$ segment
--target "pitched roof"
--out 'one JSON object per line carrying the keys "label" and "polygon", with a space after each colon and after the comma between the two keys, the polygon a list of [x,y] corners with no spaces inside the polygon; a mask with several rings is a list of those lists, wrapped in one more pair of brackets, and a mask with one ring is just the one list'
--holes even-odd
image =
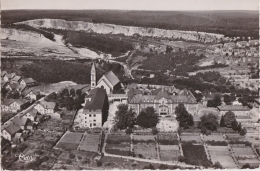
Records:
{"label": "pitched roof", "polygon": [[26,84],[30,83],[34,83],[36,81],[31,78],[25,78],[23,79]]}
{"label": "pitched roof", "polygon": [[142,91],[138,89],[132,88],[127,92],[128,100],[131,100],[134,96],[138,94],[142,94]]}
{"label": "pitched roof", "polygon": [[5,71],[1,71],[1,75],[2,77],[6,74],[8,73]]}
{"label": "pitched roof", "polygon": [[4,128],[4,130],[6,130],[11,136],[20,131],[21,129],[19,126],[14,123],[10,123],[9,125]]}
{"label": "pitched roof", "polygon": [[221,106],[216,107],[221,111],[249,111],[250,110],[247,106],[235,105],[225,105]]}
{"label": "pitched roof", "polygon": [[27,115],[25,114],[29,114],[34,117],[37,116],[38,111],[36,109],[32,108],[32,109],[25,113],[24,112],[22,116]]}
{"label": "pitched roof", "polygon": [[96,72],[95,65],[94,61],[92,64],[91,71],[92,72]]}
{"label": "pitched roof", "polygon": [[15,103],[16,102],[20,105],[22,105],[28,102],[27,100],[23,99],[15,99]]}
{"label": "pitched roof", "polygon": [[89,95],[92,96],[91,99],[91,101],[87,101],[83,109],[86,110],[91,110],[89,111],[93,110],[95,111],[96,110],[102,110],[105,100],[106,94],[106,90],[101,88],[94,88],[96,89],[91,90]]}
{"label": "pitched roof", "polygon": [[25,89],[26,87],[26,85],[19,85],[15,88],[19,91],[21,91]]}
{"label": "pitched roof", "polygon": [[159,90],[159,92],[155,98],[155,99],[159,99],[163,98],[170,99],[170,97],[166,91],[165,92],[163,88],[160,92]]}
{"label": "pitched roof", "polygon": [[104,75],[113,86],[114,86],[118,83],[120,82],[116,75],[111,71],[110,71]]}
{"label": "pitched roof", "polygon": [[24,126],[29,122],[31,121],[27,118],[23,118],[17,117],[13,119],[13,123],[19,126]]}
{"label": "pitched roof", "polygon": [[20,84],[16,82],[14,83],[9,83],[8,85],[13,89],[17,88],[19,85]]}
{"label": "pitched roof", "polygon": [[5,76],[9,79],[10,79],[14,76],[12,74],[6,73]]}
{"label": "pitched roof", "polygon": [[40,101],[39,103],[45,108],[50,109],[54,109],[56,105],[56,103],[54,102]]}
{"label": "pitched roof", "polygon": [[8,106],[14,102],[16,100],[12,99],[4,99],[2,102],[3,105]]}
{"label": "pitched roof", "polygon": [[37,95],[39,92],[40,94],[40,90],[35,88],[29,88],[25,90],[22,94],[26,96],[28,94],[31,92],[32,92]]}
{"label": "pitched roof", "polygon": [[23,77],[19,76],[14,76],[12,79],[12,81],[17,81],[17,82]]}

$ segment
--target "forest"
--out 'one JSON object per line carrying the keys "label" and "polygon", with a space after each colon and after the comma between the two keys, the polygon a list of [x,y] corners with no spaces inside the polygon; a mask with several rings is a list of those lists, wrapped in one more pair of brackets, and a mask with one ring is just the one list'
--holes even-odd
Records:
{"label": "forest", "polygon": [[66,44],[70,44],[77,47],[87,47],[95,51],[96,50],[114,55],[119,55],[133,49],[132,45],[127,42],[117,39],[111,38],[108,36],[101,34],[92,33],[88,33],[81,31],[74,31],[66,30],[45,28],[45,30],[52,32],[56,34],[60,34],[63,35],[63,39],[64,39]]}
{"label": "forest", "polygon": [[63,19],[71,21],[83,21],[97,23],[104,23],[122,25],[144,27],[151,27],[163,29],[181,30],[206,32],[223,34],[230,37],[254,37],[255,40],[259,38],[258,28],[259,24],[259,16],[258,11],[130,11],[108,10],[14,10],[16,11],[8,10],[1,11],[2,17],[1,15],[2,24],[9,24],[22,21],[45,18],[58,19]]}
{"label": "forest", "polygon": [[[34,79],[38,82],[49,83],[55,83],[63,81],[71,81],[75,82],[79,84],[89,84],[90,82],[90,76],[91,64],[85,64],[81,63],[64,61],[56,60],[51,60],[49,61],[34,61],[33,63],[24,65],[20,69],[22,74],[21,75],[28,78],[30,77]],[[99,80],[103,74],[111,70],[120,78],[123,77],[123,72],[121,72],[122,68],[120,64],[115,64],[103,61],[103,62],[96,63],[97,80]]]}

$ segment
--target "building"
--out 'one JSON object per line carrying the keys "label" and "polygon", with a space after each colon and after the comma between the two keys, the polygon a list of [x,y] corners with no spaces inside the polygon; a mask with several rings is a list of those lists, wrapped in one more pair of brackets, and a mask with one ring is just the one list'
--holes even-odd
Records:
{"label": "building", "polygon": [[57,111],[58,107],[57,103],[53,102],[42,101],[38,101],[35,107],[34,108],[41,114],[46,114],[50,115],[55,113]]}
{"label": "building", "polygon": [[26,118],[30,120],[31,121],[36,121],[37,115],[39,115],[38,111],[37,110],[33,108],[34,109],[32,109],[29,111],[25,113],[22,113],[24,114],[20,117],[27,119]]}
{"label": "building", "polygon": [[12,140],[15,136],[16,133],[21,133],[22,131],[22,130],[19,126],[12,122],[13,123],[11,123],[2,130],[2,134],[1,136],[6,139],[10,141],[12,141]]}
{"label": "building", "polygon": [[23,99],[4,99],[2,102],[1,109],[2,111],[15,112],[21,111],[25,109],[29,104],[28,101],[27,101]]}
{"label": "building", "polygon": [[36,100],[38,95],[40,95],[40,90],[36,89],[28,89],[24,91],[22,92],[24,93],[22,93],[25,98],[32,100]]}
{"label": "building", "polygon": [[10,83],[12,82],[8,82],[5,87],[6,89],[10,91],[15,90],[16,90],[19,85],[20,84],[16,82]]}
{"label": "building", "polygon": [[191,92],[185,89],[180,91],[177,93],[171,93],[162,88],[152,91],[150,95],[137,94],[132,97],[128,97],[128,103],[130,107],[134,111],[138,114],[144,109],[148,107],[154,107],[155,111],[161,116],[175,116],[175,108],[179,105],[177,104],[183,103],[186,108],[188,112],[194,115],[197,114],[198,104],[196,101],[196,99]]}
{"label": "building", "polygon": [[22,77],[20,76],[14,76],[11,80],[10,82],[13,83],[20,83],[20,82],[22,79]]}
{"label": "building", "polygon": [[94,90],[93,88],[85,98],[85,107],[84,105],[83,110],[81,113],[79,112],[77,117],[80,123],[79,124],[80,126],[85,127],[93,128],[94,127],[102,127],[103,124],[107,121],[109,104],[108,101],[107,95],[106,94],[106,90],[101,88],[95,88]]}
{"label": "building", "polygon": [[237,116],[245,115],[249,115],[249,113],[250,109],[246,106],[236,105],[224,105],[222,106],[218,106],[217,108],[222,116],[223,115],[227,112],[230,111],[231,111]]}
{"label": "building", "polygon": [[31,86],[36,85],[36,81],[31,78],[23,78],[20,83],[20,85],[24,85],[28,87]]}
{"label": "building", "polygon": [[16,74],[14,73],[8,74],[10,73],[6,73],[6,75],[5,73],[3,77],[4,81],[8,82],[6,81],[11,81],[12,78],[16,76]]}

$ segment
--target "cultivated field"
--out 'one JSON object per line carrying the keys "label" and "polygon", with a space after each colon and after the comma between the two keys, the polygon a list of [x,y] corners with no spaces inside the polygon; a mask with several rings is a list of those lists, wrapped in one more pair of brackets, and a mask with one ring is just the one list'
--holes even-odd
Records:
{"label": "cultivated field", "polygon": [[213,162],[211,163],[220,162],[223,167],[226,168],[236,168],[236,165],[234,160],[231,156],[231,154],[228,147],[222,146],[207,146],[207,147],[211,161]]}
{"label": "cultivated field", "polygon": [[180,140],[184,142],[191,142],[202,143],[201,139],[199,135],[186,134],[182,134],[181,136],[180,134]]}
{"label": "cultivated field", "polygon": [[130,146],[131,140],[130,135],[124,134],[118,134],[112,135],[114,134],[109,134],[107,138],[107,143],[105,149],[106,152],[112,154],[127,156],[130,156],[131,154],[131,150]]}
{"label": "cultivated field", "polygon": [[179,148],[179,146],[177,145],[159,145],[160,157],[161,160],[164,161],[178,161],[178,159],[181,154]]}
{"label": "cultivated field", "polygon": [[79,145],[83,135],[83,133],[66,132],[64,136],[61,139],[56,146],[56,148],[61,148],[69,150],[76,150],[78,146]]}
{"label": "cultivated field", "polygon": [[183,153],[185,158],[186,158],[187,162],[187,163],[195,165],[201,165],[207,162],[208,164],[208,161],[206,153],[204,149],[204,146],[202,145],[194,145],[190,143],[188,144],[182,144]]}
{"label": "cultivated field", "polygon": [[147,142],[148,143],[137,143],[133,145],[134,150],[133,148],[134,153],[136,156],[137,157],[148,159],[157,159],[157,154],[156,147],[155,143],[151,143]]}
{"label": "cultivated field", "polygon": [[212,140],[217,141],[225,141],[224,137],[222,136],[224,135],[203,135],[202,137],[204,141],[214,141]]}
{"label": "cultivated field", "polygon": [[157,137],[158,140],[157,140],[159,144],[166,145],[178,145],[179,143],[178,138],[176,133],[159,133]]}
{"label": "cultivated field", "polygon": [[99,141],[100,143],[99,139],[100,141],[100,134],[85,134],[85,135],[82,139],[79,146],[79,150],[85,151],[96,152],[98,151],[100,145]]}

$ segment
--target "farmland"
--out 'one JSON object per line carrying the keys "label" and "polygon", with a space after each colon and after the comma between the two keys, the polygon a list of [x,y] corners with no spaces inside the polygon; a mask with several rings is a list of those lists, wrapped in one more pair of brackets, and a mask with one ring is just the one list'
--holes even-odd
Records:
{"label": "farmland", "polygon": [[70,150],[76,150],[83,136],[83,133],[76,133],[70,132],[66,132],[59,142],[57,143],[56,148],[60,148]]}
{"label": "farmland", "polygon": [[99,150],[100,146],[99,141],[100,143],[99,139],[100,141],[100,134],[87,134],[89,133],[85,134],[80,143],[78,150],[87,151],[93,152],[97,152]]}
{"label": "farmland", "polygon": [[109,134],[107,138],[107,143],[105,149],[106,152],[110,154],[113,154],[125,156],[130,156],[131,154],[131,149],[130,147],[131,139],[129,135],[118,134],[112,135],[114,134]]}
{"label": "farmland", "polygon": [[186,144],[182,144],[183,153],[185,158],[186,158],[186,163],[188,163],[194,165],[209,165],[209,160],[207,158],[206,151],[205,153],[204,146],[202,145],[194,145],[191,143],[184,143]]}
{"label": "farmland", "polygon": [[226,146],[207,146],[208,151],[210,155],[210,160],[211,158],[212,163],[219,162],[220,162],[223,167],[226,168],[235,168],[237,167],[234,160],[231,156],[231,152],[229,151],[230,149]]}
{"label": "farmland", "polygon": [[133,138],[133,151],[135,156],[138,157],[148,159],[157,159],[157,154],[156,147],[155,136],[151,135],[134,135]]}
{"label": "farmland", "polygon": [[183,142],[189,142],[202,143],[201,139],[199,135],[197,135],[190,133],[184,133],[186,134],[181,134],[180,136],[180,140]]}
{"label": "farmland", "polygon": [[171,134],[163,133],[159,133],[158,136],[158,143],[164,145],[178,145],[179,143],[178,138],[176,133],[169,133]]}
{"label": "farmland", "polygon": [[179,146],[177,145],[159,145],[160,157],[161,160],[164,161],[178,161],[179,156],[181,155],[180,153]]}

